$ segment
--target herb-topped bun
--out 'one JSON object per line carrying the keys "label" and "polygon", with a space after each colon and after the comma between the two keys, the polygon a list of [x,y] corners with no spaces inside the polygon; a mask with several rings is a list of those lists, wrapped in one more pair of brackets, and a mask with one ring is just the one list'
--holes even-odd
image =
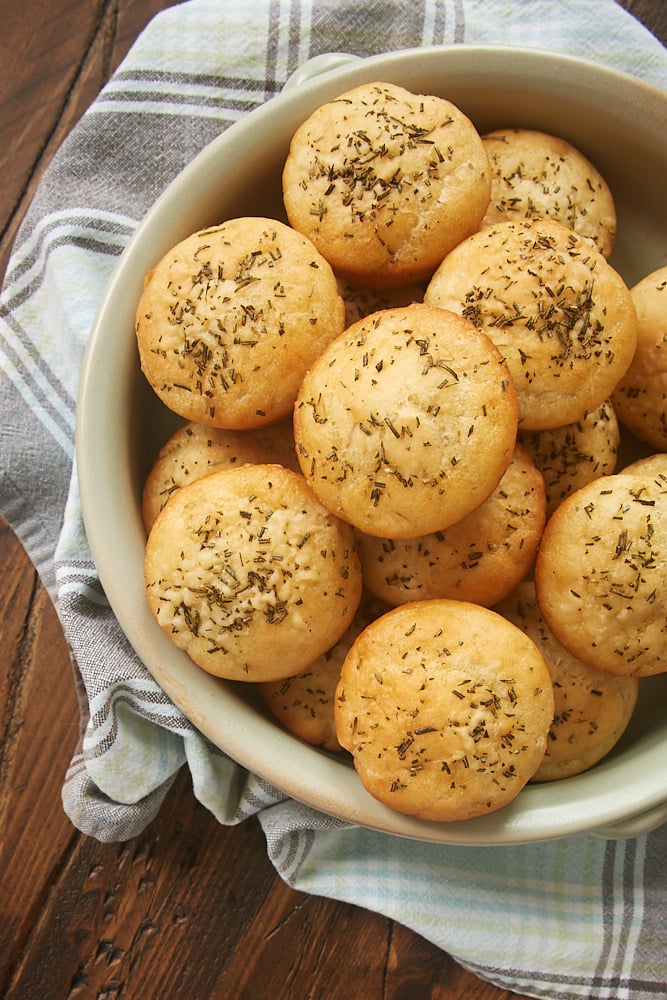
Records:
{"label": "herb-topped bun", "polygon": [[663,452],[653,454],[641,457],[626,466],[622,470],[624,474],[632,474],[649,475],[656,478],[658,484],[667,486],[667,453]]}
{"label": "herb-topped bun", "polygon": [[367,627],[356,640],[344,661],[334,706],[339,743],[351,753],[361,781],[369,793],[392,809],[427,820],[450,822],[487,814],[509,803],[533,776],[543,757],[554,708],[552,684],[545,662],[534,643],[516,626],[490,610],[469,603],[444,600],[411,603],[392,610]]}
{"label": "herb-topped bun", "polygon": [[342,637],[355,615],[361,596],[361,572],[350,527],[337,520],[317,502],[300,474],[276,465],[249,465],[213,473],[180,489],[159,514],[150,533],[144,562],[148,603],[164,632],[204,670],[217,676],[240,681],[263,681],[288,677],[304,669]]}
{"label": "herb-topped bun", "polygon": [[145,480],[142,495],[142,515],[145,528],[149,531],[160,510],[177,490],[188,483],[220,469],[237,467],[247,463],[262,464],[279,464],[299,470],[295,454],[291,420],[252,431],[239,431],[227,430],[189,422],[178,428],[161,448]]}
{"label": "herb-topped bun", "polygon": [[413,539],[382,539],[357,532],[357,544],[366,586],[381,599],[392,605],[423,599],[446,598],[470,601],[485,606],[491,606],[510,593],[532,568],[546,518],[546,502],[543,478],[524,448],[517,444],[512,460],[492,495],[472,512],[448,529]]}
{"label": "herb-topped bun", "polygon": [[535,566],[536,595],[542,616],[557,639],[571,654],[591,666],[615,675],[647,676],[667,671],[667,619],[665,615],[665,595],[667,588],[667,481],[647,471],[646,475],[621,473],[597,479],[575,492],[559,506],[546,525]]}
{"label": "herb-topped bun", "polygon": [[142,370],[157,395],[168,407],[188,420],[229,429],[256,428],[289,416],[303,374],[325,346],[345,328],[345,309],[332,269],[309,240],[281,222],[258,217],[244,217],[193,234],[174,247],[148,274],[136,314],[136,331]]}
{"label": "herb-topped bun", "polygon": [[607,399],[631,363],[637,340],[637,320],[630,293],[623,280],[591,242],[554,220],[534,220],[517,223],[504,222],[476,233],[449,253],[431,280],[424,296],[427,303],[460,313],[491,338],[505,358],[513,376],[519,400],[520,430],[543,430],[576,422]]}
{"label": "herb-topped bun", "polygon": [[562,138],[531,129],[497,129],[482,136],[491,167],[492,185],[489,206],[482,223],[483,227],[505,221],[518,221],[525,218],[553,218],[582,235],[593,239],[601,253],[608,259],[613,248],[616,234],[616,208],[611,190],[597,168],[577,149]]}
{"label": "herb-topped bun", "polygon": [[491,495],[511,460],[516,439],[517,405],[511,378],[501,356],[490,340],[459,315],[416,303],[407,307],[379,311],[352,325],[324,351],[304,379],[296,402],[294,418],[297,459],[316,496],[335,514],[369,534],[393,538],[408,538],[443,529],[461,519]]}
{"label": "herb-topped bun", "polygon": [[290,223],[311,239],[341,277],[363,284],[390,287],[426,279],[452,247],[476,230],[488,206],[490,190],[489,164],[481,138],[471,121],[449,101],[433,96],[417,95],[392,84],[378,82],[356,87],[320,107],[299,127],[293,137],[283,173],[284,204]]}
{"label": "herb-topped bun", "polygon": [[644,442],[661,451],[667,451],[667,265],[646,276],[631,289],[631,295],[637,312],[638,324],[637,349],[631,365],[621,380],[612,397],[619,418],[624,425]]}
{"label": "herb-topped bun", "polygon": [[334,716],[335,693],[340,677],[342,664],[353,642],[364,628],[389,608],[367,595],[362,600],[355,616],[342,638],[329,650],[314,661],[306,670],[294,676],[275,681],[265,682],[258,685],[258,694],[272,714],[290,733],[307,743],[336,752],[342,749],[337,737]]}
{"label": "herb-topped bun", "polygon": [[545,659],[553,683],[555,708],[544,758],[531,781],[552,781],[584,772],[608,754],[618,741],[630,722],[638,698],[639,680],[632,676],[616,676],[584,664],[565,649],[555,638],[540,613],[536,600],[533,581],[526,580],[507,598],[494,609],[519,627],[533,640]]}
{"label": "herb-topped bun", "polygon": [[540,431],[527,431],[520,434],[520,439],[544,477],[547,501],[547,512],[549,517],[564,499],[585,484],[603,475],[613,474],[616,469],[620,439],[620,429],[612,403],[607,400],[597,408],[585,414],[581,420],[561,427]]}

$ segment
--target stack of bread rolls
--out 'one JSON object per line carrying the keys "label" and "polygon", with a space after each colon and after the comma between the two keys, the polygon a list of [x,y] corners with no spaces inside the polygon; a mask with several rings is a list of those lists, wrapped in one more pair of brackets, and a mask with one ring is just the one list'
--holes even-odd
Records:
{"label": "stack of bread rolls", "polygon": [[[386,806],[426,820],[451,822],[481,816],[508,805],[529,782],[562,779],[592,767],[613,750],[633,715],[641,678],[667,669],[662,583],[666,578],[667,494],[666,417],[667,267],[629,288],[609,261],[618,227],[613,195],[599,171],[565,139],[528,129],[500,128],[482,136],[462,111],[446,99],[379,82],[353,88],[314,111],[294,134],[283,170],[284,218],[237,217],[192,234],[171,249],[147,276],[135,317],[141,369],[159,399],[183,421],[156,457],[142,491],[147,600],[161,628],[203,669],[222,678],[254,684],[268,712],[299,740],[350,757],[366,790]],[[650,458],[618,469],[621,444],[630,431]]]}

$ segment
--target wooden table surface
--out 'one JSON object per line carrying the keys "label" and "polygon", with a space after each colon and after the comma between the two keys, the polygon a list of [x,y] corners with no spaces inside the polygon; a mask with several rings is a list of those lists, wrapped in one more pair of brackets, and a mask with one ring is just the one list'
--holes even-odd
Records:
{"label": "wooden table surface", "polygon": [[[6,524],[0,521],[0,995],[8,1000],[97,997],[118,1000],[237,998],[268,1000],[442,998],[505,1000],[518,996],[476,979],[443,952],[395,922],[353,906],[295,892],[281,881],[267,858],[263,834],[255,819],[232,828],[221,827],[193,797],[186,770],[179,775],[159,814],[142,836],[124,844],[102,844],[75,831],[61,810],[60,787],[77,740],[79,716],[67,647],[55,612],[23,550]],[[4,273],[15,233],[48,161],[152,15],[174,0],[43,0],[38,4],[0,0],[0,122],[2,126],[0,205],[0,279]],[[667,4],[662,0],[622,0],[664,43],[667,37]]]}

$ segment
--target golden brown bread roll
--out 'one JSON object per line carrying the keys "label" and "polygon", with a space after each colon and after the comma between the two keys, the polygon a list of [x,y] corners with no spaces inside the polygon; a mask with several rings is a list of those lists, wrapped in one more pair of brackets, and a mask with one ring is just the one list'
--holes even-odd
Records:
{"label": "golden brown bread roll", "polygon": [[583,663],[565,649],[554,636],[539,611],[533,581],[525,580],[494,609],[522,629],[534,641],[544,658],[553,683],[555,709],[544,758],[530,781],[537,782],[555,780],[584,772],[600,761],[612,750],[627,728],[637,702],[639,683],[637,677],[612,675]]}
{"label": "golden brown bread roll", "polygon": [[520,792],[542,761],[554,708],[552,684],[545,662],[534,643],[521,630],[498,614],[470,603],[444,600],[410,603],[390,611],[368,626],[354,643],[343,664],[335,705],[336,727],[340,744],[349,750],[362,783],[372,796],[394,809],[427,820],[450,822],[487,814],[509,803]]}
{"label": "golden brown bread roll", "polygon": [[489,202],[490,180],[487,156],[479,134],[470,120],[453,103],[433,95],[418,95],[394,84],[377,82],[353,88],[315,110],[295,132],[283,170],[283,196],[288,219],[294,227],[308,236],[331,264],[339,276],[361,284],[392,288],[427,278],[450,248],[477,229]]}
{"label": "golden brown bread roll", "polygon": [[216,472],[180,488],[160,513],[148,537],[145,560],[146,589],[149,606],[165,633],[206,672],[237,681],[264,681],[290,676],[304,669],[339,640],[351,622],[360,601],[362,580],[351,529],[325,510],[308,489],[302,476],[279,465],[248,465]]}
{"label": "golden brown bread roll", "polygon": [[249,429],[273,423],[289,416],[302,376],[327,343],[344,329],[345,309],[332,269],[308,239],[281,222],[259,217],[242,217],[191,235],[169,251],[145,278],[145,286],[136,311],[136,332],[142,370],[161,402],[189,421],[230,429]]}
{"label": "golden brown bread roll", "polygon": [[656,449],[663,451],[667,450],[667,265],[646,276],[631,289],[631,295],[636,309],[638,324],[637,348],[630,367],[620,380],[614,391],[612,399],[621,422],[640,439]]}
{"label": "golden brown bread roll", "polygon": [[544,477],[547,500],[547,514],[551,514],[564,499],[577,489],[600,476],[613,474],[616,469],[620,439],[620,429],[613,406],[609,400],[587,413],[580,420],[561,427],[538,431],[527,431],[520,433],[519,438]]}
{"label": "golden brown bread roll", "polygon": [[517,221],[523,218],[552,218],[580,234],[593,240],[602,254],[608,259],[615,243],[617,220],[613,194],[600,172],[580,151],[563,138],[532,129],[507,128],[494,130],[482,136],[491,167],[492,186],[489,207],[482,222],[482,227],[505,221]]}
{"label": "golden brown bread roll", "polygon": [[368,533],[384,537],[407,538],[442,529],[461,519],[491,494],[510,462],[516,438],[516,396],[506,367],[491,341],[460,316],[419,303],[404,308],[379,311],[353,325],[326,349],[307,374],[299,390],[294,415],[297,456],[303,472],[320,501],[341,518]]}
{"label": "golden brown bread roll", "polygon": [[541,613],[557,640],[574,656],[593,667],[618,675],[646,676],[667,670],[667,621],[664,611],[664,597],[667,587],[667,484],[652,475],[620,473],[594,480],[571,495],[558,507],[546,525],[535,566],[536,595]]}
{"label": "golden brown bread roll", "polygon": [[429,304],[461,313],[490,337],[502,353],[513,376],[519,402],[520,430],[543,430],[575,422],[607,400],[633,359],[637,335],[637,319],[629,290],[622,279],[590,241],[551,219],[501,223],[485,229],[466,239],[447,255],[427,286],[424,300]]}
{"label": "golden brown bread roll", "polygon": [[176,490],[190,482],[222,468],[230,468],[250,462],[255,464],[266,463],[281,464],[299,470],[295,454],[291,420],[277,424],[251,431],[234,431],[188,422],[177,429],[159,451],[146,478],[142,493],[142,517],[148,533],[159,512]]}
{"label": "golden brown bread roll", "polygon": [[381,599],[392,605],[417,600],[449,598],[490,606],[509,594],[532,568],[546,519],[546,501],[543,477],[521,445],[517,445],[512,460],[491,496],[463,519],[446,530],[406,540],[381,539],[359,532],[355,533],[366,586]]}
{"label": "golden brown bread roll", "polygon": [[342,664],[353,642],[364,628],[388,609],[368,593],[362,600],[351,624],[340,640],[329,650],[320,656],[304,672],[276,681],[269,681],[258,684],[258,693],[272,714],[288,732],[307,743],[335,752],[342,751],[336,732],[334,714],[335,695],[340,676]]}

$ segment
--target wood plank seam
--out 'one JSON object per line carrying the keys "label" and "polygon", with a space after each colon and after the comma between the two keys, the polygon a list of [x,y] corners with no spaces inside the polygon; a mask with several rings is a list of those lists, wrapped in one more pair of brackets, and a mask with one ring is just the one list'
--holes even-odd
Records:
{"label": "wood plank seam", "polygon": [[[89,66],[97,63],[97,51],[101,48],[101,84],[107,83],[113,69],[113,54],[118,24],[118,0],[103,0],[90,36],[74,69],[70,83],[57,110],[52,128],[44,136],[31,165],[25,174],[25,178],[4,226],[0,231],[0,243],[6,240],[13,243],[23,218],[26,213],[45,168],[62,142],[64,137],[59,134],[68,109],[75,100],[80,82]],[[68,125],[68,133],[74,126],[74,122]],[[4,277],[4,273],[0,273],[0,283]]]}
{"label": "wood plank seam", "polygon": [[72,828],[71,836],[63,848],[50,874],[49,880],[45,880],[38,895],[34,899],[28,911],[23,916],[22,923],[14,937],[12,948],[12,957],[4,970],[4,975],[0,983],[0,997],[8,997],[16,984],[20,982],[24,963],[31,953],[31,943],[39,938],[44,932],[43,924],[47,928],[52,918],[52,911],[48,900],[60,897],[62,891],[61,882],[66,875],[75,856],[82,836],[78,831]]}
{"label": "wood plank seam", "polygon": [[[31,650],[35,638],[34,615],[35,604],[39,596],[37,573],[33,571],[30,591],[23,622],[20,629],[20,638],[10,663],[6,679],[2,718],[0,725],[0,788],[4,787],[9,767],[14,755],[14,746],[17,734],[21,729],[22,712],[21,708],[23,688],[23,683],[29,674],[32,661]],[[4,817],[4,803],[0,802],[0,818]]]}

